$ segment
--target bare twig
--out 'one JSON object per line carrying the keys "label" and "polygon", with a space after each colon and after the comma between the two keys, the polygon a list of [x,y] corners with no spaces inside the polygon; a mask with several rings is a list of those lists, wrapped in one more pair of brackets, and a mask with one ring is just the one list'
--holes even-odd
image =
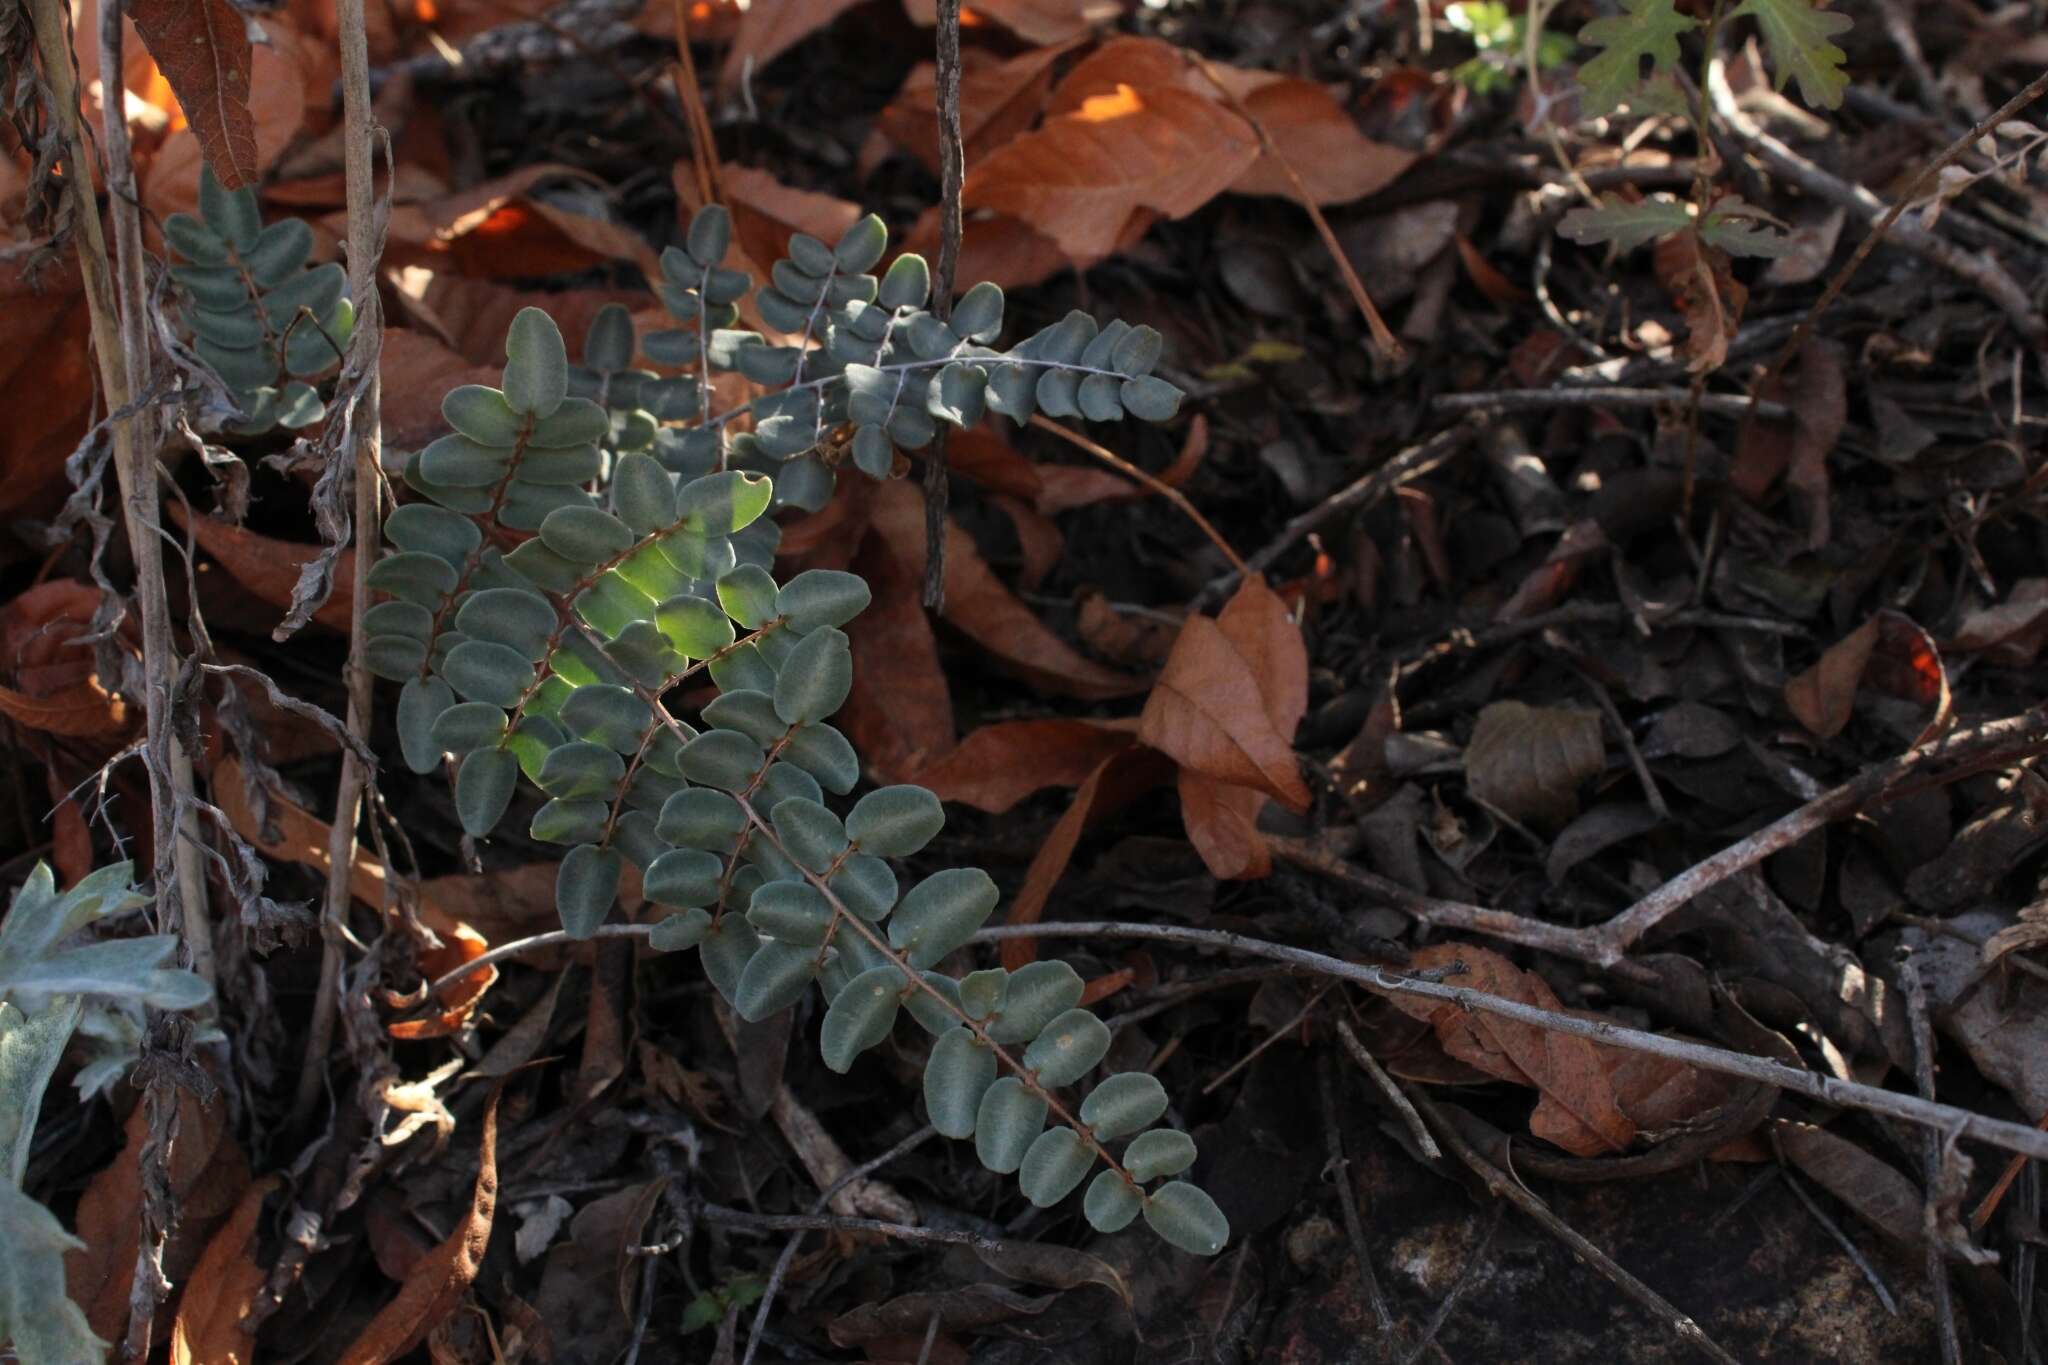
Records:
{"label": "bare twig", "polygon": [[1708,72],[1707,90],[1716,111],[1742,142],[1774,171],[1807,192],[1844,208],[1870,224],[1870,231],[1780,349],[1751,391],[1755,402],[1767,391],[1805,342],[1821,314],[1830,306],[1877,245],[1889,236],[1906,249],[1924,257],[1978,288],[2011,318],[2024,337],[2038,347],[2048,343],[2048,326],[2026,293],[1989,253],[1966,253],[1923,227],[1899,224],[1902,213],[1936,185],[1941,170],[1996,127],[2048,91],[2048,70],[1924,167],[1908,191],[1888,207],[1878,197],[1823,170],[1759,127],[1737,104],[1718,58]]}
{"label": "bare twig", "polygon": [[1347,1020],[1340,1018],[1336,1021],[1336,1030],[1348,1053],[1390,1103],[1409,1130],[1419,1152],[1426,1158],[1432,1160],[1440,1159],[1441,1152],[1419,1115],[1398,1085],[1359,1039]]}
{"label": "bare twig", "polygon": [[1212,66],[1196,53],[1183,50],[1183,55],[1221,96],[1225,104],[1251,127],[1260,142],[1262,152],[1271,158],[1293,186],[1298,201],[1307,212],[1335,266],[1367,324],[1375,345],[1390,359],[1401,360],[1407,354],[1381,316],[1308,187],[1261,122],[1216,74]]}
{"label": "bare twig", "polygon": [[[942,322],[949,321],[962,231],[962,197],[964,181],[964,150],[961,120],[961,0],[936,0],[936,110],[942,186],[940,246],[933,284],[932,312]],[[943,607],[944,596],[949,475],[946,452],[949,432],[942,422],[924,461],[923,484],[927,546],[923,600],[927,610],[938,611]]]}
{"label": "bare twig", "polygon": [[1817,828],[1847,816],[1902,786],[1953,780],[1974,771],[2011,764],[2048,751],[2048,704],[2027,712],[1956,733],[1871,768],[1668,881],[1617,916],[1589,932],[1599,940],[1598,965],[1618,964],[1635,944],[1666,917],[1724,879],[1799,841]]}
{"label": "bare twig", "polygon": [[[379,250],[372,160],[376,136],[369,83],[364,0],[339,0],[337,13],[345,125],[344,158],[350,288],[357,312],[346,369],[360,376],[353,412],[346,417],[353,440],[354,535],[350,649],[344,672],[348,692],[347,725],[350,735],[366,739],[370,729],[373,678],[363,663],[368,648],[364,620],[371,595],[367,577],[378,555],[381,537],[380,432],[380,387],[381,315],[376,284]],[[369,770],[353,748],[345,746],[329,840],[329,869],[322,918],[322,969],[293,1108],[293,1127],[304,1127],[322,1093],[339,1000],[344,926],[350,902],[350,873],[354,865],[361,798]]]}
{"label": "bare twig", "polygon": [[1896,1317],[1898,1313],[1896,1298],[1878,1270],[1809,1192],[1785,1157],[1775,1130],[1771,1131],[1771,1144],[1782,1168],[1785,1182],[1812,1218],[1842,1249],[1863,1275],[1889,1315]]}
{"label": "bare twig", "polygon": [[1482,1180],[1491,1194],[1510,1203],[1567,1246],[1579,1258],[1660,1320],[1670,1331],[1722,1365],[1737,1365],[1737,1360],[1706,1335],[1699,1325],[1613,1260],[1607,1254],[1562,1220],[1548,1205],[1468,1143],[1450,1118],[1418,1088],[1411,1098],[1452,1153]]}
{"label": "bare twig", "polygon": [[1233,567],[1233,576],[1241,576],[1249,572],[1246,563],[1220,533],[1180,490],[1165,483],[1138,466],[1124,459],[1092,439],[1042,414],[1033,413],[1031,424],[1054,434],[1175,504],[1210,540]]}
{"label": "bare twig", "polygon": [[[750,1365],[764,1337],[768,1317],[800,1244],[805,1227],[794,1229],[772,1269],[756,1311],[750,1331],[749,1344],[741,1365]],[[820,1193],[808,1212],[813,1216],[820,1215],[834,1195],[857,1180],[861,1180],[938,1134],[932,1125],[925,1125],[876,1157],[848,1171]]]}
{"label": "bare twig", "polygon": [[[1927,1273],[1934,1304],[1943,1365],[1961,1365],[1963,1358],[1952,1299],[1945,1244],[1938,1207],[1942,1195],[1945,1160],[1943,1135],[1932,1128],[1920,1130],[1924,1192],[1922,1229]],[[1903,951],[1899,960],[1900,984],[1906,1000],[1909,1031],[1913,1042],[1915,1085],[1923,1099],[1935,1100],[1934,1041],[1925,990],[1913,952]]]}
{"label": "bare twig", "polygon": [[[1433,411],[1452,413],[1492,410],[1505,413],[1539,411],[1581,407],[1647,410],[1684,408],[1693,400],[1689,388],[1665,388],[1571,387],[1565,388],[1487,391],[1438,395],[1429,403]],[[1753,399],[1738,394],[1708,394],[1699,396],[1700,411],[1708,415],[1739,418],[1751,411]],[[1793,411],[1783,403],[1764,402],[1755,404],[1758,415],[1771,420],[1790,420]]]}
{"label": "bare twig", "polygon": [[1398,488],[1440,467],[1474,438],[1490,418],[1488,413],[1473,413],[1461,423],[1403,451],[1288,522],[1275,539],[1244,562],[1242,566],[1208,583],[1195,598],[1190,608],[1199,611],[1222,600],[1247,573],[1262,573],[1314,529],[1343,512],[1365,509]]}
{"label": "bare twig", "polygon": [[1377,1354],[1382,1359],[1389,1355],[1395,1328],[1394,1320],[1380,1288],[1358,1207],[1349,1161],[1345,1149],[1330,1058],[1327,1053],[1317,1069],[1319,1094],[1324,1124],[1328,1167],[1334,1177],[1344,1222],[1358,1269],[1357,1273],[1381,1337]]}
{"label": "bare twig", "polygon": [[999,1250],[1003,1244],[998,1240],[962,1231],[901,1224],[877,1219],[821,1214],[773,1215],[715,1205],[702,1205],[695,1211],[704,1222],[764,1231],[846,1231],[874,1233],[904,1241],[967,1246],[985,1250]]}
{"label": "bare twig", "polygon": [[[1839,1107],[1860,1109],[1970,1138],[2033,1158],[2048,1159],[2048,1132],[1962,1109],[1712,1046],[1537,1008],[1520,1002],[1230,932],[1174,925],[1108,921],[993,926],[979,930],[972,942],[996,942],[1013,938],[1081,939],[1116,938],[1162,942],[1277,961],[1303,971],[1347,980],[1378,993],[1416,995],[1627,1050],[1660,1056],[1707,1070],[1761,1082]],[[472,971],[512,956],[574,941],[557,931],[502,945],[438,979],[429,989],[432,994]],[[647,936],[653,925],[625,924],[600,927],[599,937]]]}

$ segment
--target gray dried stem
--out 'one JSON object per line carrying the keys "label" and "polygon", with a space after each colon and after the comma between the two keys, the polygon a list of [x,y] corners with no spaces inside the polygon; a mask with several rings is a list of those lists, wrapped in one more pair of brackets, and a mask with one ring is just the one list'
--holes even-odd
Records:
{"label": "gray dried stem", "polygon": [[[124,328],[112,268],[92,187],[92,158],[83,132],[66,7],[57,0],[31,0],[30,9],[42,71],[65,143],[64,189],[72,204],[78,254],[103,395],[110,413],[115,464],[136,578],[133,595],[143,625],[144,759],[149,774],[155,846],[156,925],[160,931],[181,934],[193,967],[211,983],[215,974],[189,762],[176,738],[171,716],[180,666],[170,620],[157,511],[155,447],[132,409],[131,347],[141,330]],[[147,1088],[149,1135],[139,1159],[143,1194],[126,1347],[132,1359],[147,1356],[156,1309],[170,1290],[161,1263],[168,1229],[175,1216],[167,1171],[177,1104],[167,1066],[157,1070]],[[132,207],[133,167],[109,169],[109,177],[125,175]],[[123,268],[140,272],[139,246]],[[164,1035],[152,1028],[152,1045]]]}
{"label": "gray dried stem", "polygon": [[[933,284],[932,312],[941,322],[950,321],[955,276],[963,227],[964,147],[961,116],[961,0],[936,0],[936,110],[942,186],[940,243]],[[942,423],[924,463],[923,486],[927,543],[923,600],[927,609],[938,612],[944,605],[947,512],[950,496],[947,458],[948,428]]]}
{"label": "gray dried stem", "polygon": [[[376,134],[369,82],[364,0],[338,0],[338,19],[345,126],[344,158],[350,291],[358,310],[347,369],[360,377],[354,409],[346,418],[353,439],[354,545],[349,659],[345,672],[348,694],[347,725],[350,736],[366,740],[371,723],[373,677],[362,664],[366,646],[364,619],[371,595],[367,577],[378,556],[381,536],[379,357],[382,331],[375,270],[380,252],[372,160]],[[346,920],[362,795],[369,771],[353,746],[345,746],[329,846],[329,872],[322,921],[322,971],[293,1109],[294,1127],[304,1126],[321,1094],[338,1005]]]}

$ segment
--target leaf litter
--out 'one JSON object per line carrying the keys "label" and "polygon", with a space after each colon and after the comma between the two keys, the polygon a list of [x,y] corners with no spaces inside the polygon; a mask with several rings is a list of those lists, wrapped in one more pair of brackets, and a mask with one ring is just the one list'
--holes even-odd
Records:
{"label": "leaf litter", "polygon": [[[954,439],[942,609],[924,608],[925,506],[910,480],[838,498],[785,536],[793,560],[861,571],[877,602],[850,630],[858,680],[845,720],[874,781],[924,781],[950,802],[943,846],[996,867],[1014,924],[1119,918],[1296,943],[1530,1006],[1913,1089],[1896,953],[1914,952],[1942,1046],[1938,1098],[2030,1124],[2047,1115],[2038,742],[1853,803],[1694,894],[1615,967],[1436,925],[1431,906],[1480,907],[1580,931],[1895,756],[2031,707],[2048,616],[2037,463],[2042,394],[2005,312],[1896,244],[1882,248],[1780,374],[1762,370],[1862,233],[1861,209],[1734,134],[1744,192],[1690,208],[1684,122],[1621,150],[1609,125],[1557,122],[1569,176],[1530,156],[1513,101],[1456,76],[1474,27],[1397,16],[1010,0],[968,7],[964,278],[997,277],[1030,326],[1099,306],[1156,327],[1198,395],[1176,430],[1114,429],[1103,443],[1188,498],[1234,550],[1220,550],[1157,491],[1030,432],[993,423]],[[1171,944],[1061,943],[1114,1023],[1117,1064],[1153,1070],[1182,1109],[1248,1259],[1215,1267],[1141,1259],[1059,1208],[1022,1219],[961,1165],[918,1145],[872,1176],[886,1206],[1000,1242],[972,1257],[847,1224],[812,1233],[788,1266],[772,1328],[809,1350],[960,1361],[1002,1339],[1051,1359],[1345,1358],[1368,1328],[1361,1252],[1387,1295],[1402,1355],[1426,1330],[1456,1358],[1663,1359],[1638,1320],[1570,1305],[1607,1290],[1538,1225],[1484,1222],[1414,1151],[1402,1109],[1332,1041],[1347,1015],[1394,1079],[1526,1171],[1552,1207],[1745,1359],[1930,1359],[1929,1229],[1962,1289],[1965,1339],[1993,1348],[2022,1303],[1977,1261],[2030,1239],[2026,1200],[1958,1146],[1931,1175],[1854,1107],[1752,1104],[1727,1076],[1445,1003],[1337,992],[1274,1016],[1266,969]],[[649,1359],[736,1359],[783,1233],[824,1177],[914,1135],[920,1115],[892,1101],[919,1039],[841,1080],[810,1062],[801,1015],[733,1050],[705,991],[647,957],[524,953],[430,993],[438,977],[553,925],[549,850],[519,836],[466,841],[441,786],[390,770],[346,877],[372,957],[351,988],[330,1132],[280,1132],[274,1030],[305,1017],[315,942],[236,947],[222,1097],[180,1099],[164,1330],[172,1359],[572,1359],[579,1340]],[[500,360],[506,320],[536,300],[561,319],[573,356],[605,303],[638,308],[700,169],[668,123],[678,22],[704,77],[741,251],[763,264],[794,230],[833,240],[870,202],[936,256],[933,6],[687,4],[537,46],[532,68],[446,62],[527,18],[520,6],[406,4],[372,21],[397,156],[387,269],[386,440],[404,451],[439,434],[439,392]],[[80,280],[5,264],[0,383],[19,419],[0,440],[9,771],[41,765],[7,854],[52,842],[78,868],[147,830],[141,803],[69,797],[139,723],[133,636],[91,633],[104,597],[83,543],[27,534],[61,507],[65,462],[95,414]],[[190,208],[201,155],[312,225],[324,260],[340,232],[329,8],[292,0],[255,23],[223,4],[138,10],[127,107],[149,214]],[[233,525],[182,472],[163,519],[200,550],[185,594],[252,664],[338,715],[350,573],[291,647],[267,639],[317,541],[302,485],[249,453],[257,511]],[[226,706],[192,713],[212,838],[248,840],[285,901],[317,901],[328,871],[335,745],[289,712],[240,729]],[[71,1293],[104,1339],[126,1334],[144,1110],[121,1091],[74,1111],[32,1175],[73,1191]],[[1994,30],[1925,32],[1919,57],[1872,42],[1845,71],[1834,12],[1752,0],[1772,79],[1808,102],[1922,61],[1949,87],[2008,94]],[[1631,5],[1647,32],[1599,7],[1579,37],[1580,116],[1656,103],[1639,65],[1698,35],[1680,9]],[[2042,264],[2020,223],[2040,202],[2039,166],[1940,197],[1920,229]],[[1493,394],[1486,452],[1348,502],[1341,491],[1434,431],[1438,396]],[[1897,150],[1894,119],[1855,108],[1790,137],[1795,153],[1882,186],[1939,149]],[[1324,242],[1364,274],[1410,354],[1376,352]],[[1296,855],[1312,835],[1388,885],[1363,894]],[[1338,1154],[1322,1150],[1314,1070],[1341,1057]],[[1790,417],[1742,420],[1705,402],[1757,386]],[[1751,107],[1773,99],[1753,58],[1727,72]],[[1020,969],[1051,950],[1022,936],[983,959]],[[1354,1243],[1336,1180],[1368,1211]],[[756,1219],[707,1235],[708,1209]],[[1866,1271],[1903,1302],[1885,1315]]]}

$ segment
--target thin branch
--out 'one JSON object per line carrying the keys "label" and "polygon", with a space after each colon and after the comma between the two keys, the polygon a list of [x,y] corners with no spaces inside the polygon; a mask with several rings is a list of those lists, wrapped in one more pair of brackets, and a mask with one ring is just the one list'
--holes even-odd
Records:
{"label": "thin branch", "polygon": [[[354,547],[349,656],[343,670],[348,692],[347,727],[350,735],[366,741],[372,722],[373,678],[364,664],[368,644],[364,621],[372,594],[368,579],[381,543],[381,394],[380,390],[381,312],[377,290],[378,236],[372,163],[376,134],[369,82],[364,0],[338,0],[337,16],[345,126],[343,143],[350,289],[358,313],[341,383],[358,382],[354,403],[330,420],[343,420],[354,449],[335,452],[335,458],[352,457]],[[292,1127],[304,1127],[321,1098],[338,1007],[343,957],[343,928],[351,901],[350,872],[354,865],[361,800],[369,769],[354,748],[345,746],[329,840],[329,867],[322,918],[322,970],[293,1107]]]}
{"label": "thin branch", "polygon": [[1420,1153],[1429,1160],[1440,1160],[1441,1152],[1419,1115],[1398,1085],[1359,1039],[1347,1020],[1340,1018],[1336,1022],[1336,1029],[1345,1049],[1393,1107],[1406,1126]]}
{"label": "thin branch", "polygon": [[[1644,410],[1685,408],[1693,399],[1689,388],[1627,388],[1573,387],[1569,388],[1502,390],[1437,395],[1429,404],[1433,411],[1458,414],[1491,409],[1503,413],[1545,411],[1567,408],[1602,408]],[[1758,416],[1773,420],[1789,420],[1794,414],[1787,404],[1758,401],[1739,394],[1701,395],[1699,409],[1709,415],[1741,419],[1754,408]]]}
{"label": "thin branch", "polygon": [[1722,1365],[1738,1365],[1737,1360],[1706,1335],[1699,1325],[1613,1260],[1607,1254],[1562,1220],[1547,1204],[1469,1144],[1446,1114],[1418,1088],[1413,1100],[1452,1152],[1485,1183],[1490,1193],[1510,1203],[1566,1245],[1578,1257],[1655,1316],[1676,1335]]}
{"label": "thin branch", "polygon": [[1751,392],[1760,399],[1809,337],[1818,318],[1830,306],[1877,245],[1890,235],[1897,243],[1972,284],[2008,314],[2025,338],[2038,347],[2048,343],[2048,326],[2026,293],[1988,253],[1969,253],[1917,225],[1899,225],[1903,212],[1936,186],[1940,170],[2048,90],[2048,70],[1927,165],[1906,193],[1888,207],[1869,190],[1834,177],[1762,129],[1737,104],[1718,59],[1709,70],[1706,90],[1716,111],[1742,142],[1778,174],[1813,195],[1844,208],[1870,224],[1870,231],[1779,351]]}
{"label": "thin branch", "polygon": [[1399,361],[1406,357],[1405,349],[1387,326],[1311,192],[1287,156],[1280,149],[1263,124],[1217,75],[1211,65],[1196,53],[1183,50],[1183,55],[1221,96],[1226,105],[1252,128],[1260,143],[1263,154],[1268,155],[1288,179],[1367,324],[1375,344],[1388,359]]}
{"label": "thin branch", "polygon": [[1359,1210],[1348,1157],[1345,1150],[1336,1100],[1336,1091],[1330,1055],[1326,1052],[1317,1070],[1319,1099],[1324,1122],[1328,1168],[1333,1167],[1340,1207],[1358,1270],[1358,1275],[1384,1346],[1392,1343],[1395,1323],[1379,1284]]}
{"label": "thin branch", "polygon": [[1056,435],[1175,504],[1210,540],[1232,566],[1233,575],[1241,578],[1253,571],[1220,533],[1180,490],[1165,483],[1140,467],[1124,459],[1092,439],[1039,413],[1034,413],[1030,420],[1031,424]]}
{"label": "thin branch", "polygon": [[[1947,1167],[1944,1136],[1931,1128],[1920,1131],[1924,1194],[1922,1227],[1926,1270],[1934,1305],[1943,1365],[1962,1365],[1962,1352],[1952,1299],[1945,1244],[1939,1211]],[[1933,1100],[1937,1096],[1934,1062],[1935,1044],[1925,990],[1914,953],[1904,950],[1899,957],[1900,985],[1907,1004],[1908,1029],[1913,1045],[1915,1085],[1923,1099]]]}
{"label": "thin branch", "polygon": [[[1762,1082],[1837,1107],[1861,1109],[1922,1126],[1929,1126],[2034,1158],[2048,1159],[2048,1131],[1989,1117],[1960,1108],[1820,1074],[1775,1061],[1605,1022],[1545,1010],[1506,998],[1398,974],[1308,950],[1225,931],[1136,922],[1088,921],[992,926],[980,930],[970,942],[985,943],[1017,938],[1071,939],[1116,938],[1161,942],[1276,961],[1300,970],[1350,981],[1376,993],[1417,995],[1625,1050],[1663,1057],[1707,1070]],[[502,946],[444,975],[429,988],[430,994],[484,966],[518,954],[577,941],[558,930]],[[603,925],[595,937],[645,937],[654,925]]]}
{"label": "thin branch", "polygon": [[763,1231],[849,1231],[874,1233],[904,1241],[973,1247],[978,1250],[1001,1250],[1002,1241],[962,1231],[893,1223],[877,1219],[821,1214],[770,1215],[716,1205],[702,1205],[696,1211],[704,1222]]}
{"label": "thin branch", "polygon": [[1490,417],[1489,413],[1474,413],[1461,423],[1399,453],[1360,478],[1289,521],[1276,538],[1246,561],[1244,566],[1209,582],[1194,599],[1190,609],[1199,611],[1222,600],[1247,573],[1261,573],[1316,528],[1341,513],[1367,508],[1398,488],[1437,469],[1472,440]]}
{"label": "thin branch", "polygon": [[[940,245],[933,284],[932,312],[941,323],[949,321],[963,226],[964,148],[961,118],[961,0],[936,0],[936,112],[942,184]],[[937,612],[943,608],[946,564],[947,512],[949,504],[948,425],[942,422],[924,461],[923,486],[927,544],[923,600],[926,609]]]}

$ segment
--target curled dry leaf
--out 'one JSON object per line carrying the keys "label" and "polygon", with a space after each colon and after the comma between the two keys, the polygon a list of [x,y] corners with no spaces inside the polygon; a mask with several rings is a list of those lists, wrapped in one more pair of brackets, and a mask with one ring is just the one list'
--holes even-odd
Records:
{"label": "curled dry leaf", "polygon": [[168,81],[215,174],[225,188],[234,189],[254,183],[260,173],[255,125],[249,106],[253,57],[246,24],[239,12],[224,0],[132,0],[126,11],[164,77]]}
{"label": "curled dry leaf", "polygon": [[1298,811],[1306,810],[1311,796],[1300,775],[1290,737],[1306,703],[1306,658],[1300,635],[1276,597],[1260,581],[1248,580],[1217,620],[1196,616],[1186,620],[1141,716],[1139,737],[1186,769],[1227,784],[1255,789]]}
{"label": "curled dry leaf", "polygon": [[115,738],[126,732],[131,719],[126,704],[103,687],[96,675],[93,647],[77,639],[89,630],[101,598],[99,589],[71,580],[53,580],[28,589],[0,608],[0,666],[15,686],[0,686],[0,712],[30,730],[57,736]]}
{"label": "curled dry leaf", "polygon": [[[1243,584],[1214,621],[1215,636],[1198,630],[1196,640],[1218,640],[1229,652],[1212,660],[1196,659],[1194,665],[1223,672],[1235,666],[1247,670],[1256,695],[1245,699],[1250,707],[1227,728],[1233,748],[1187,747],[1188,733],[1177,725],[1179,690],[1157,714],[1149,701],[1140,733],[1180,761],[1179,787],[1185,828],[1212,875],[1227,879],[1264,876],[1271,871],[1271,852],[1255,824],[1268,795],[1298,810],[1306,809],[1308,794],[1293,757],[1292,737],[1307,707],[1308,658],[1300,630],[1279,598],[1256,576]],[[1293,780],[1277,789],[1239,778],[1239,757],[1267,751],[1276,737],[1285,758],[1271,772]],[[1191,618],[1169,657],[1155,699],[1166,690],[1168,677],[1186,677],[1189,660],[1182,658],[1181,641],[1188,640],[1187,626],[1202,618]],[[1218,701],[1210,714],[1219,718],[1232,714]],[[1178,749],[1166,748],[1168,735],[1183,745]]]}
{"label": "curled dry leaf", "polygon": [[995,722],[970,732],[955,749],[917,774],[916,781],[934,791],[942,800],[969,805],[991,814],[1002,814],[1033,793],[1045,788],[1078,786],[1107,759],[1134,743],[1131,722],[1097,722],[1073,717]]}
{"label": "curled dry leaf", "polygon": [[[283,541],[203,515],[191,516],[180,502],[173,500],[166,503],[171,519],[192,534],[193,539],[248,593],[281,613],[289,610],[303,567],[323,553],[323,547]],[[343,634],[349,630],[353,577],[353,548],[344,549],[334,568],[332,592],[312,616],[315,623]]]}
{"label": "curled dry leaf", "polygon": [[1860,688],[1866,683],[1888,695],[1936,707],[1936,715],[1929,728],[1945,723],[1948,706],[1947,673],[1933,642],[1917,624],[1900,614],[1888,610],[1880,612],[1825,651],[1817,662],[1785,684],[1785,703],[1802,725],[1820,738],[1832,738],[1847,726]]}
{"label": "curled dry leaf", "polygon": [[900,563],[887,544],[870,537],[852,566],[870,585],[873,603],[846,627],[853,655],[855,684],[839,723],[856,745],[868,774],[883,783],[905,781],[953,750],[956,732],[953,708],[932,625],[922,605],[921,575]]}
{"label": "curled dry leaf", "polygon": [[385,1365],[411,1351],[456,1308],[479,1271],[490,1238],[497,1200],[496,1141],[501,1082],[492,1092],[483,1111],[478,1173],[469,1207],[444,1241],[414,1269],[397,1296],[376,1315],[339,1357],[343,1365]]}
{"label": "curled dry leaf", "polygon": [[[391,1037],[404,1041],[446,1036],[461,1029],[475,1010],[481,998],[499,976],[495,965],[472,971],[442,991],[435,1000],[437,1012],[426,1018],[396,1021],[386,1027]],[[490,948],[489,942],[466,923],[457,922],[438,932],[442,946],[420,953],[417,970],[425,980],[432,981],[481,956]]]}
{"label": "curled dry leaf", "polygon": [[1532,707],[1518,701],[1506,700],[1489,704],[1481,712],[1463,756],[1468,785],[1475,798],[1517,820],[1554,825],[1569,820],[1577,812],[1579,785],[1606,767],[1599,713],[1578,708]]}
{"label": "curled dry leaf", "polygon": [[[1589,1041],[1495,1016],[1468,1013],[1452,1003],[1397,997],[1392,1002],[1405,1013],[1430,1022],[1447,1054],[1496,1078],[1536,1088],[1542,1096],[1530,1120],[1531,1133],[1581,1157],[1624,1151],[1635,1138],[1636,1126],[1620,1108],[1598,1049]],[[1413,970],[1432,970],[1463,962],[1465,974],[1446,978],[1448,983],[1561,1013],[1564,1008],[1546,982],[1491,951],[1466,944],[1432,944],[1414,954],[1410,965]]]}
{"label": "curled dry leaf", "polygon": [[[298,137],[306,121],[309,91],[318,107],[324,110],[335,71],[332,57],[283,13],[257,21],[267,41],[250,45],[247,51],[250,73],[247,95],[254,140],[254,176],[259,179],[270,172]],[[155,218],[196,209],[200,168],[210,158],[195,120],[176,125],[141,171],[142,197]],[[184,0],[168,0],[171,5],[181,5]],[[235,14],[236,25],[245,22]]]}
{"label": "curled dry leaf", "polygon": [[256,1340],[243,1321],[255,1307],[271,1272],[259,1259],[258,1223],[266,1198],[282,1184],[280,1176],[270,1175],[247,1187],[231,1215],[212,1237],[182,1289],[170,1340],[170,1365],[255,1365]]}
{"label": "curled dry leaf", "polygon": [[1985,651],[1997,662],[2018,668],[2032,663],[2048,636],[2048,578],[2023,578],[2013,585],[2004,603],[1967,614],[1947,647],[1954,651]]}

